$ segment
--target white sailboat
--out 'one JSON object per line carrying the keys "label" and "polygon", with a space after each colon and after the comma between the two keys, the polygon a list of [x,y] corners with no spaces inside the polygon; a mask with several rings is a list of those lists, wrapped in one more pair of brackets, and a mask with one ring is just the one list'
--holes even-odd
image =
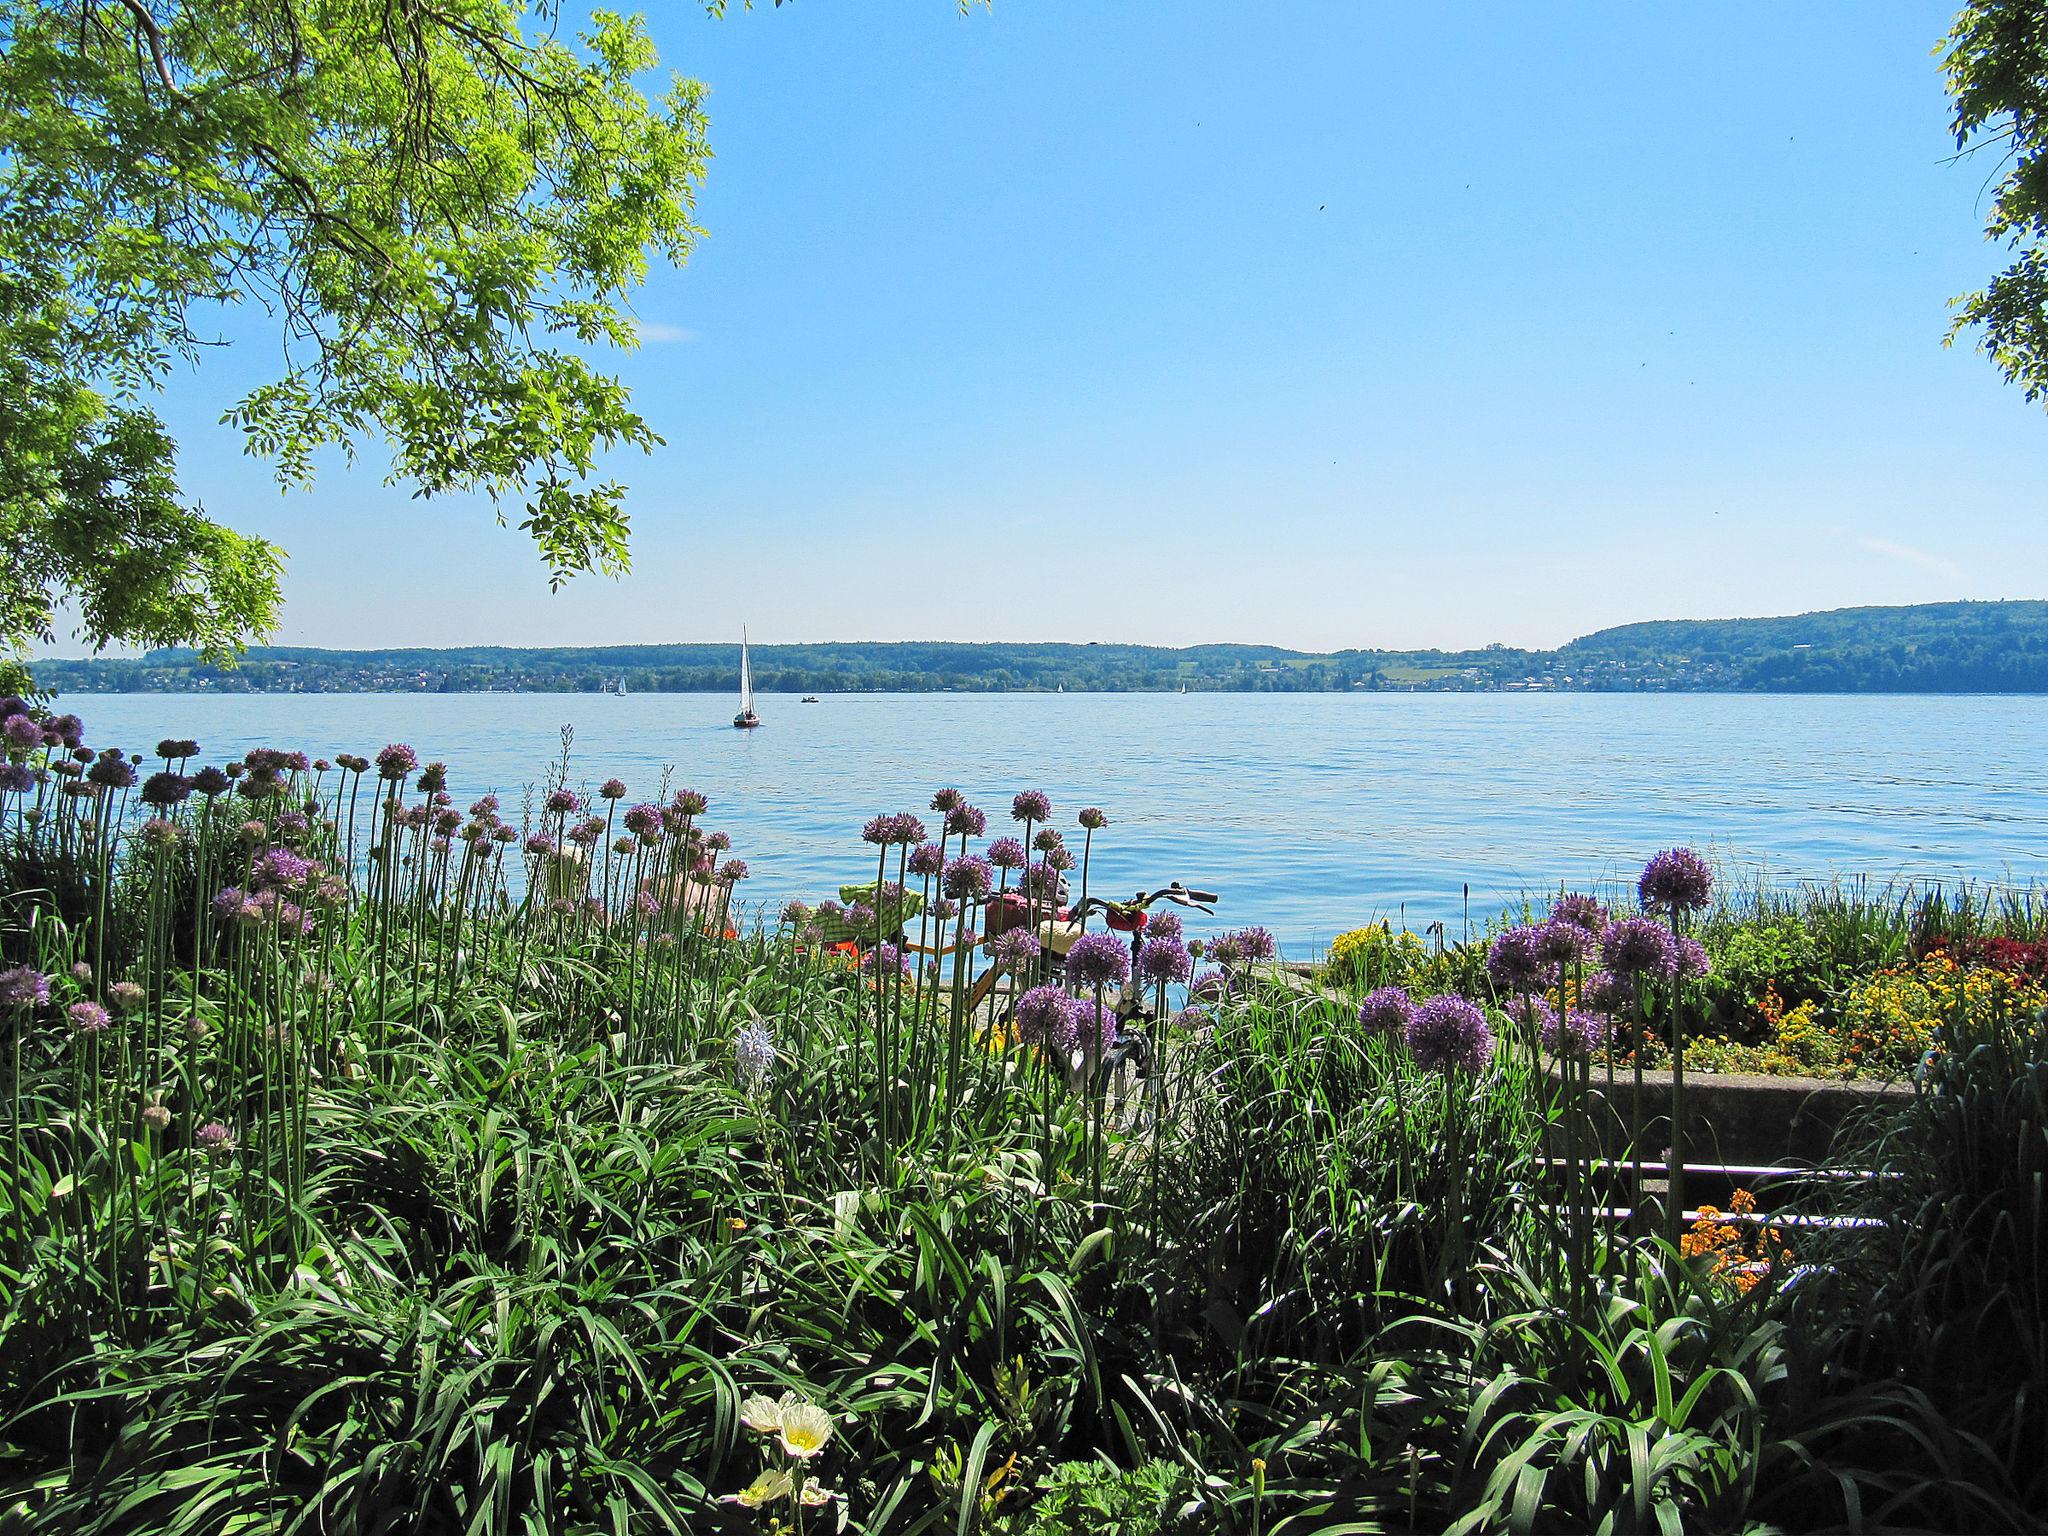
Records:
{"label": "white sailboat", "polygon": [[740,675],[741,709],[732,722],[735,728],[750,729],[759,727],[761,722],[755,712],[746,633],[743,627]]}

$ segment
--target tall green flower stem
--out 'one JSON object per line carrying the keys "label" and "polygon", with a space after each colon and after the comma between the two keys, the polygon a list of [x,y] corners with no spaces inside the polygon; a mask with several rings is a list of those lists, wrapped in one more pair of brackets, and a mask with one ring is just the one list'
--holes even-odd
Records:
{"label": "tall green flower stem", "polygon": [[1667,1189],[1666,1238],[1675,1250],[1679,1245],[1684,1228],[1685,1199],[1684,1186],[1685,1131],[1683,1094],[1684,1078],[1683,965],[1679,943],[1683,936],[1678,906],[1674,903],[1667,912],[1675,952],[1681,959],[1667,989],[1666,1012],[1672,1063],[1670,1106],[1670,1139],[1667,1157]]}

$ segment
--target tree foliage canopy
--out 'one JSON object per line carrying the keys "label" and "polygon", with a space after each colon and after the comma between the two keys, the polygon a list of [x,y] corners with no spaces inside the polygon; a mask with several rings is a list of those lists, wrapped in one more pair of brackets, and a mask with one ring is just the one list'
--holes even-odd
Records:
{"label": "tree foliage canopy", "polygon": [[56,602],[71,599],[90,642],[191,643],[218,657],[272,623],[279,604],[280,552],[217,524],[179,497],[171,438],[149,403],[180,365],[200,362],[226,309],[267,314],[281,342],[279,367],[226,414],[287,485],[306,483],[318,452],[382,440],[395,480],[423,495],[479,491],[534,538],[554,580],[627,565],[623,486],[597,479],[597,456],[611,447],[660,443],[619,382],[591,364],[592,348],[636,341],[624,302],[654,256],[681,263],[693,243],[692,196],[708,159],[699,86],[678,79],[654,102],[634,82],[658,61],[641,23],[597,10],[569,37],[558,0],[0,0],[0,550],[6,558],[0,641],[15,648],[50,631]]}
{"label": "tree foliage canopy", "polygon": [[1957,299],[1950,341],[1964,329],[1977,329],[1979,349],[2034,402],[2048,396],[2048,203],[2048,7],[2039,0],[1973,0],[1958,15],[1946,40],[1943,62],[1953,103],[1953,131],[1960,152],[1994,149],[2000,153],[1985,234],[2015,252],[2013,262],[1978,291]]}

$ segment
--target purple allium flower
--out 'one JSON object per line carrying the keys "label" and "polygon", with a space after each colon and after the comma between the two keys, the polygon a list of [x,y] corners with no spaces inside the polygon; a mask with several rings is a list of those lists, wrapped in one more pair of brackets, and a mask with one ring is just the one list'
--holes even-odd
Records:
{"label": "purple allium flower", "polygon": [[1639,881],[1638,892],[1642,906],[1650,910],[1697,911],[1708,904],[1713,884],[1712,873],[1705,861],[1690,848],[1674,848],[1657,853],[1648,862]]}
{"label": "purple allium flower", "polygon": [[1087,933],[1074,941],[1065,958],[1065,968],[1067,976],[1080,985],[1098,987],[1121,986],[1130,974],[1130,957],[1122,942],[1109,933]]}
{"label": "purple allium flower", "polygon": [[1050,819],[1053,813],[1052,804],[1048,796],[1041,791],[1034,790],[1020,793],[1013,798],[1012,815],[1016,821],[1042,822]]}
{"label": "purple allium flower", "polygon": [[525,838],[523,846],[528,854],[538,856],[550,856],[556,852],[556,843],[552,836],[543,832],[536,832]]}
{"label": "purple allium flower", "polygon": [[1570,1009],[1561,1024],[1555,1010],[1549,1009],[1541,1027],[1541,1045],[1553,1055],[1566,1056],[1590,1055],[1603,1045],[1606,1037],[1606,1024],[1599,1015],[1577,1009]]}
{"label": "purple allium flower", "polygon": [[1138,972],[1147,982],[1155,985],[1187,981],[1191,973],[1192,959],[1185,945],[1176,938],[1155,937],[1147,938],[1140,951],[1137,963]]}
{"label": "purple allium flower", "polygon": [[887,843],[893,827],[893,816],[886,814],[879,814],[867,820],[862,829],[862,840],[873,845],[882,845]]}
{"label": "purple allium flower", "polygon": [[1014,971],[1028,964],[1040,952],[1040,945],[1034,936],[1023,927],[1008,929],[991,939],[987,947],[991,958],[1000,966]]}
{"label": "purple allium flower", "polygon": [[137,775],[133,767],[124,757],[114,755],[100,758],[87,770],[86,776],[89,781],[111,789],[126,789],[137,783]]}
{"label": "purple allium flower", "polygon": [[892,818],[894,824],[889,840],[893,845],[908,846],[922,843],[927,835],[926,825],[916,814],[903,811]]}
{"label": "purple allium flower", "polygon": [[1042,985],[1026,991],[1017,1001],[1014,1013],[1019,1040],[1037,1047],[1058,1046],[1070,1027],[1069,997],[1058,986]]}
{"label": "purple allium flower", "polygon": [[1099,829],[1107,824],[1108,818],[1100,808],[1090,807],[1082,809],[1077,818],[1078,824],[1083,828],[1090,831]]}
{"label": "purple allium flower", "polygon": [[595,816],[586,818],[568,831],[567,835],[572,841],[585,848],[593,848],[602,838],[606,829],[604,818]]}
{"label": "purple allium flower", "polygon": [[708,808],[708,797],[702,793],[691,789],[684,789],[676,792],[672,798],[672,803],[679,812],[688,817],[693,817],[703,814]]}
{"label": "purple allium flower", "polygon": [[1497,987],[1509,992],[1526,993],[1540,991],[1556,983],[1556,969],[1541,953],[1538,928],[1523,925],[1507,929],[1495,937],[1488,947],[1486,965],[1489,977]]}
{"label": "purple allium flower", "polygon": [[811,910],[802,900],[792,899],[785,903],[780,912],[780,922],[793,927],[800,927],[811,918]]}
{"label": "purple allium flower", "polygon": [[1022,843],[1015,838],[1005,837],[996,840],[989,845],[986,855],[989,861],[996,869],[1011,870],[1023,867],[1028,861],[1028,856]]}
{"label": "purple allium flower", "polygon": [[1360,1004],[1357,1017],[1361,1027],[1375,1033],[1405,1035],[1416,1011],[1414,1002],[1406,990],[1397,986],[1386,986],[1369,993]]}
{"label": "purple allium flower", "polygon": [[8,762],[0,764],[0,792],[13,793],[25,793],[34,787],[36,780],[33,770],[23,764]]}
{"label": "purple allium flower", "polygon": [[177,825],[160,817],[152,817],[141,824],[137,831],[137,837],[144,846],[157,851],[163,851],[175,846],[180,841],[181,833]]}
{"label": "purple allium flower", "polygon": [[962,803],[947,813],[944,825],[947,832],[952,835],[982,836],[986,829],[986,815],[974,806]]}
{"label": "purple allium flower", "polygon": [[1524,993],[1510,998],[1503,1009],[1509,1020],[1527,1030],[1534,1030],[1540,1033],[1543,1029],[1555,1027],[1555,1010],[1547,1000],[1539,995]]}
{"label": "purple allium flower", "polygon": [[1169,910],[1151,912],[1145,931],[1150,938],[1178,940],[1183,937],[1183,924],[1178,914]]}
{"label": "purple allium flower", "polygon": [[1679,977],[1689,979],[1703,979],[1711,973],[1711,961],[1702,943],[1689,937],[1681,937],[1676,941],[1677,973]]}
{"label": "purple allium flower", "polygon": [[0,971],[0,1007],[16,1010],[28,1010],[48,1002],[50,993],[49,977],[29,966],[17,966]]}
{"label": "purple allium flower", "polygon": [[132,1013],[140,1009],[146,1001],[145,988],[130,980],[115,982],[109,989],[109,999],[116,1009],[124,1013]]}
{"label": "purple allium flower", "polygon": [[848,928],[857,933],[869,932],[874,930],[877,920],[877,912],[873,907],[863,902],[855,902],[845,911],[844,920]]}
{"label": "purple allium flower", "polygon": [[0,733],[4,733],[8,746],[26,752],[43,746],[44,731],[42,726],[25,714],[14,714],[0,724]]}
{"label": "purple allium flower", "polygon": [[1069,1001],[1069,1027],[1074,1044],[1071,1048],[1099,1058],[1113,1048],[1118,1037],[1117,1017],[1113,1008],[1090,997],[1077,997]]}
{"label": "purple allium flower", "polygon": [[494,794],[486,794],[470,806],[468,814],[479,819],[493,817],[500,809],[500,798]]}
{"label": "purple allium flower", "polygon": [[719,866],[717,874],[719,880],[729,885],[749,877],[748,863],[740,859],[727,859]]}
{"label": "purple allium flower", "polygon": [[211,1156],[224,1157],[232,1154],[235,1148],[234,1136],[223,1122],[213,1121],[199,1128],[194,1134],[194,1145]]}
{"label": "purple allium flower", "polygon": [[[322,757],[312,759],[312,769],[317,773],[323,774],[330,771],[334,765],[327,759]],[[194,750],[197,751],[197,744],[194,742]]]}
{"label": "purple allium flower", "polygon": [[448,854],[452,849],[452,838],[447,834],[443,833],[437,835],[430,841],[429,850],[436,854]]}
{"label": "purple allium flower", "polygon": [[1592,956],[1597,944],[1597,934],[1576,924],[1554,917],[1534,926],[1532,943],[1537,959],[1561,973],[1567,967],[1582,965]]}
{"label": "purple allium flower", "polygon": [[729,835],[720,831],[708,834],[703,841],[705,848],[715,852],[722,852],[728,850],[731,846],[731,840]]}
{"label": "purple allium flower", "polygon": [[376,754],[376,763],[380,778],[393,782],[401,782],[411,774],[419,761],[411,745],[394,743],[386,746]]}
{"label": "purple allium flower", "polygon": [[239,887],[225,886],[218,891],[211,904],[212,914],[217,923],[226,924],[236,919],[240,914],[246,900],[245,894]]}
{"label": "purple allium flower", "polygon": [[492,827],[491,834],[492,841],[499,844],[509,844],[518,838],[518,830],[508,824],[500,824]]}
{"label": "purple allium flower", "polygon": [[370,766],[369,760],[359,754],[337,752],[334,760],[344,769],[357,774],[365,773]]}
{"label": "purple allium flower", "polygon": [[152,1131],[161,1134],[169,1128],[172,1120],[171,1111],[161,1103],[153,1102],[143,1108],[140,1114],[141,1121]]}
{"label": "purple allium flower", "polygon": [[1244,958],[1237,933],[1225,932],[1210,940],[1206,947],[1206,955],[1212,962],[1227,969],[1237,964]]}
{"label": "purple allium flower", "polygon": [[1189,986],[1190,999],[1212,1002],[1220,1002],[1227,996],[1229,989],[1229,978],[1223,970],[1211,969],[1194,974]]}
{"label": "purple allium flower", "polygon": [[1581,986],[1580,997],[1583,1004],[1593,1011],[1610,1015],[1624,1011],[1634,1000],[1634,989],[1627,979],[1611,971],[1603,970],[1587,977]]}
{"label": "purple allium flower", "polygon": [[942,872],[944,865],[943,844],[936,842],[925,842],[916,847],[907,858],[908,873],[927,878],[937,875]]}
{"label": "purple allium flower", "polygon": [[892,942],[884,942],[867,950],[860,958],[859,968],[864,971],[880,975],[894,974],[907,980],[912,974],[911,962],[898,945]]}
{"label": "purple allium flower", "polygon": [[657,915],[661,909],[661,905],[653,891],[643,889],[637,893],[634,899],[634,906],[641,916],[651,918]]}
{"label": "purple allium flower", "polygon": [[1440,994],[1419,1005],[1406,1030],[1410,1052],[1423,1070],[1447,1072],[1454,1069],[1476,1073],[1484,1070],[1492,1054],[1493,1036],[1480,1007],[1458,994]]}
{"label": "purple allium flower", "polygon": [[82,1000],[68,1005],[66,1013],[73,1027],[78,1033],[88,1035],[99,1033],[108,1027],[110,1020],[107,1010],[96,1002]]}
{"label": "purple allium flower", "polygon": [[1048,863],[1043,861],[1028,867],[1021,879],[1022,888],[1030,896],[1047,900],[1056,899],[1059,891],[1059,872]]}
{"label": "purple allium flower", "polygon": [[1584,930],[1597,937],[1606,925],[1609,915],[1605,907],[1592,895],[1570,893],[1560,896],[1553,904],[1550,915],[1552,921],[1566,923]]}
{"label": "purple allium flower", "polygon": [[191,778],[192,789],[209,798],[215,797],[229,789],[231,781],[219,768],[210,765],[201,768]]}
{"label": "purple allium flower", "polygon": [[1056,872],[1070,871],[1075,865],[1075,860],[1070,851],[1063,846],[1055,846],[1045,853],[1043,861],[1045,867]]}
{"label": "purple allium flower", "polygon": [[581,810],[581,802],[576,793],[565,786],[555,788],[548,794],[544,802],[544,809],[549,813],[561,815],[575,814]]}
{"label": "purple allium flower", "polygon": [[279,750],[259,746],[247,752],[243,760],[245,769],[250,774],[265,777],[276,777],[285,767],[286,754]]}
{"label": "purple allium flower", "polygon": [[945,868],[942,887],[946,895],[957,901],[968,902],[979,900],[987,895],[993,883],[993,872],[990,863],[981,857],[969,855],[952,861]]}
{"label": "purple allium flower", "polygon": [[1198,1005],[1190,1005],[1175,1012],[1168,1021],[1171,1028],[1186,1033],[1195,1033],[1208,1029],[1213,1022],[1208,1012]]}
{"label": "purple allium flower", "polygon": [[623,781],[615,777],[606,780],[600,787],[599,792],[600,797],[609,801],[615,801],[624,797],[627,792],[627,787]]}
{"label": "purple allium flower", "polygon": [[1043,854],[1063,847],[1063,835],[1055,828],[1048,826],[1041,828],[1033,837],[1033,848]]}
{"label": "purple allium flower", "polygon": [[735,1036],[735,1071],[738,1084],[742,1091],[750,1095],[758,1094],[767,1084],[776,1059],[775,1045],[765,1022],[757,1018],[742,1026]]}
{"label": "purple allium flower", "polygon": [[959,904],[952,899],[942,896],[933,903],[931,910],[935,921],[942,924],[955,918],[960,912]]}
{"label": "purple allium flower", "polygon": [[1676,974],[1678,959],[1672,937],[1663,925],[1653,919],[1639,916],[1614,920],[1602,933],[1601,956],[1607,968],[1619,976],[1633,979],[1647,976],[1667,981]]}
{"label": "purple allium flower", "polygon": [[82,987],[89,987],[93,980],[93,969],[88,962],[81,960],[76,962],[69,968],[69,972],[73,979]]}
{"label": "purple allium flower", "polygon": [[935,792],[930,803],[930,810],[941,813],[949,813],[965,803],[962,793],[958,789],[946,788]]}
{"label": "purple allium flower", "polygon": [[82,764],[91,763],[95,758],[96,754],[90,749],[81,746],[73,747],[70,755],[73,761]]}
{"label": "purple allium flower", "polygon": [[627,831],[639,837],[649,837],[655,835],[661,827],[661,807],[648,803],[641,803],[634,806],[625,813],[623,821]]}
{"label": "purple allium flower", "polygon": [[[462,823],[463,817],[451,807],[440,810],[433,818],[433,826],[437,834],[444,838],[451,836]],[[278,821],[282,822],[284,818],[280,817]]]}
{"label": "purple allium flower", "polygon": [[[306,772],[312,767],[311,761],[304,751],[293,751],[284,755],[283,767],[295,772]],[[445,779],[445,764],[430,764],[430,771],[438,768]],[[426,785],[424,781],[422,787],[439,787]]]}

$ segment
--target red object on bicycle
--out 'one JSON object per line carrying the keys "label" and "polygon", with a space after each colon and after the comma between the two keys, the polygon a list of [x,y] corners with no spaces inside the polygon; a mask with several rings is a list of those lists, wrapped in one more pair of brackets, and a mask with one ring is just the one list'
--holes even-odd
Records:
{"label": "red object on bicycle", "polygon": [[1009,930],[1026,926],[1029,915],[1028,902],[1022,894],[1010,891],[985,903],[985,924],[988,935],[993,937]]}
{"label": "red object on bicycle", "polygon": [[1129,933],[1141,932],[1147,925],[1148,915],[1144,909],[1120,909],[1112,907],[1106,910],[1104,916],[1107,926],[1112,930]]}

